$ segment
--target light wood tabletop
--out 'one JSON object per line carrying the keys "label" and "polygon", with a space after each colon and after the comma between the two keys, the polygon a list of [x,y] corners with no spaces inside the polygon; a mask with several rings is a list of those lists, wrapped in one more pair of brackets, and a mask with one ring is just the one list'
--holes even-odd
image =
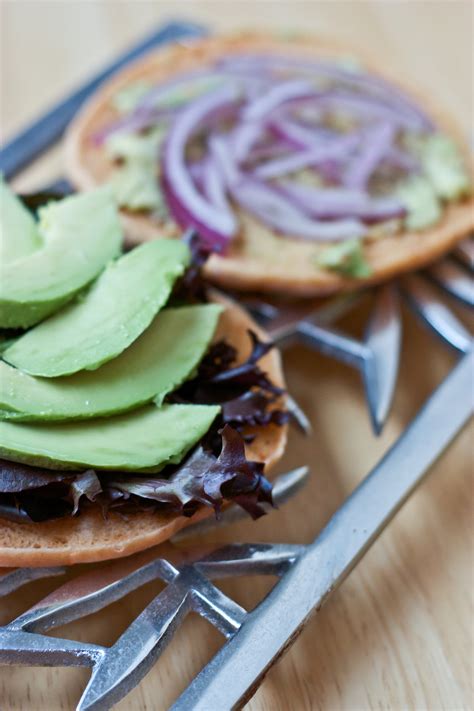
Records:
{"label": "light wood tabletop", "polygon": [[[314,618],[282,661],[272,671],[247,707],[251,711],[367,710],[467,711],[474,707],[472,684],[473,641],[472,446],[468,431],[463,432],[346,582]],[[3,140],[137,39],[172,16],[192,19],[218,31],[254,26],[281,31],[289,28],[344,38],[378,55],[381,65],[391,65],[438,98],[455,115],[466,132],[473,126],[473,6],[470,2],[443,1],[351,2],[214,0],[195,2],[63,0],[1,1],[1,127]],[[219,533],[219,541],[246,540],[308,542],[387,448],[453,364],[456,357],[405,312],[401,374],[393,411],[381,438],[372,435],[359,377],[350,369],[296,346],[284,354],[289,387],[312,421],[314,433],[307,440],[294,431],[281,470],[308,462],[312,469],[310,484],[291,503],[257,523],[246,522]],[[160,661],[135,690],[116,707],[125,711],[165,710],[221,644],[219,634],[195,615],[187,620]],[[89,673],[82,669],[34,669],[0,668],[0,710],[49,711],[74,708]],[[150,585],[106,610],[60,630],[61,635],[110,645],[157,591]],[[15,182],[19,188],[32,188],[61,174],[61,152],[56,148]],[[222,588],[247,608],[254,606],[268,587],[268,581],[252,578],[223,583]],[[1,601],[0,625],[55,586],[45,581]],[[342,324],[356,334],[361,329],[366,313],[359,313]]]}

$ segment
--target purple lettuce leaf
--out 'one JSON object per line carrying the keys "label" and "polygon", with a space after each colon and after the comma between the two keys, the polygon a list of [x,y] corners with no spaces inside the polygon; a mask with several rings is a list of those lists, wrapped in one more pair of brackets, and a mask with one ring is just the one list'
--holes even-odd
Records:
{"label": "purple lettuce leaf", "polygon": [[142,509],[166,510],[190,517],[203,505],[212,507],[218,515],[224,500],[233,500],[245,509],[254,519],[265,513],[260,502],[271,502],[271,486],[263,474],[264,463],[246,460],[243,437],[227,424],[220,432],[222,444],[221,452],[217,457],[200,446],[166,478],[146,477],[120,473],[103,475],[90,470],[80,473],[49,471],[4,461],[0,465],[0,516],[9,520],[35,522],[49,520],[66,515],[75,515],[84,505],[99,504],[105,513],[112,508],[116,511],[125,513]]}
{"label": "purple lettuce leaf", "polygon": [[70,484],[69,496],[72,500],[73,508],[72,515],[74,515],[78,512],[82,497],[85,496],[87,500],[93,503],[102,491],[101,483],[96,473],[92,470],[88,470],[73,478]]}
{"label": "purple lettuce leaf", "polygon": [[167,479],[152,477],[137,477],[123,476],[112,479],[109,484],[110,488],[123,494],[125,498],[131,496],[150,500],[167,505],[168,509],[188,517],[192,516],[201,505],[213,507],[217,515],[224,501],[231,499],[244,508],[254,519],[264,514],[259,502],[271,502],[271,487],[263,475],[263,463],[246,460],[243,438],[227,424],[220,432],[222,439],[222,448],[218,458],[200,447]]}
{"label": "purple lettuce leaf", "polygon": [[[252,346],[250,356],[241,364],[233,366],[237,356],[236,349],[224,340],[213,344],[199,366],[196,377],[182,385],[179,390],[169,396],[169,400],[175,402],[197,402],[205,404],[218,404],[222,407],[220,420],[222,424],[229,424],[240,432],[245,426],[266,425],[270,423],[281,425],[288,421],[290,413],[274,405],[284,391],[272,383],[265,372],[258,366],[258,361],[273,347],[272,343],[260,341],[258,337],[253,331],[248,331]],[[209,446],[213,447],[208,437]]]}

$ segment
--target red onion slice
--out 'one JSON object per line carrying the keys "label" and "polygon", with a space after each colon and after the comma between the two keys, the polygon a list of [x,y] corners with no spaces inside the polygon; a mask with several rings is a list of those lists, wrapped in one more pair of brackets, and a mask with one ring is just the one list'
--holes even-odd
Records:
{"label": "red onion slice", "polygon": [[231,151],[234,158],[237,162],[243,162],[252,148],[261,136],[264,130],[264,124],[260,121],[242,121],[231,133],[229,137]]}
{"label": "red onion slice", "polygon": [[434,130],[434,124],[428,116],[394,84],[378,76],[362,71],[355,72],[329,61],[310,59],[279,55],[230,55],[219,60],[218,66],[227,72],[247,73],[252,76],[268,73],[274,76],[277,72],[288,71],[310,74],[314,77],[322,76],[336,82],[341,82],[352,88],[372,93],[378,99],[391,106],[404,115],[405,119],[417,130]]}
{"label": "red onion slice", "polygon": [[297,148],[305,148],[318,147],[326,141],[339,135],[333,131],[320,127],[307,127],[298,122],[282,117],[278,117],[270,120],[269,127],[273,135],[280,139]]}
{"label": "red onion slice", "polygon": [[246,121],[254,121],[263,119],[271,112],[282,104],[292,100],[310,97],[316,94],[314,87],[310,82],[301,80],[296,80],[279,84],[270,89],[267,93],[247,105],[242,114],[242,118]]}
{"label": "red onion slice", "polygon": [[313,106],[323,113],[333,111],[342,112],[350,116],[354,116],[365,121],[372,121],[376,120],[389,122],[400,128],[412,130],[419,128],[411,119],[391,106],[379,101],[376,97],[339,90],[329,90],[323,93],[315,93],[311,96],[295,98],[293,103],[302,107],[306,104]]}
{"label": "red onion slice", "polygon": [[272,142],[264,143],[261,145],[256,145],[248,154],[243,162],[243,163],[253,165],[261,162],[265,160],[271,160],[289,155],[289,148],[287,143],[283,141],[281,142],[273,140]]}
{"label": "red onion slice", "polygon": [[350,188],[357,188],[361,189],[366,187],[372,175],[375,171],[392,146],[396,131],[394,125],[389,123],[385,123],[377,126],[367,132],[357,155],[349,165],[347,170],[343,178],[343,183]]}
{"label": "red onion slice", "polygon": [[222,253],[226,251],[230,241],[229,237],[212,229],[194,214],[190,213],[183,204],[176,197],[164,175],[161,176],[161,185],[164,197],[170,213],[176,222],[181,228],[186,229],[191,226],[195,228],[199,235],[202,245],[212,251]]}
{"label": "red onion slice", "polygon": [[318,174],[327,182],[331,184],[340,184],[342,176],[344,172],[345,166],[341,161],[333,159],[327,159],[329,160],[322,161],[316,166]]}
{"label": "red onion slice", "polygon": [[271,179],[301,170],[309,166],[317,166],[330,160],[342,160],[347,159],[356,148],[360,140],[359,134],[354,133],[352,134],[344,135],[313,148],[298,152],[285,157],[264,163],[255,169],[254,176],[260,179]]}
{"label": "red onion slice", "polygon": [[248,212],[254,215],[271,228],[284,235],[319,242],[338,241],[362,237],[366,232],[365,226],[358,220],[350,218],[327,222],[323,222],[310,219],[280,193],[266,184],[252,178],[246,177],[231,187],[232,196],[237,203]]}
{"label": "red onion slice", "polygon": [[402,217],[406,214],[406,210],[402,203],[396,198],[388,197],[371,197],[366,191],[341,188],[318,188],[294,182],[286,181],[279,183],[278,189],[297,206],[310,216],[320,219],[334,219],[348,217],[356,217],[368,223],[378,222]]}
{"label": "red onion slice", "polygon": [[227,141],[221,136],[214,136],[210,141],[210,150],[222,177],[235,202],[273,229],[283,234],[316,241],[334,241],[348,239],[362,236],[366,230],[363,224],[357,220],[349,219],[325,223],[309,219],[278,191],[251,176],[241,173],[235,163]]}
{"label": "red onion slice", "polygon": [[231,239],[237,231],[237,224],[234,216],[230,210],[215,206],[205,199],[197,190],[190,175],[185,159],[185,149],[190,138],[199,126],[215,112],[236,102],[239,97],[238,87],[231,84],[204,95],[185,107],[177,116],[171,127],[164,146],[162,170],[163,180],[172,213],[181,225],[185,219],[185,227],[194,226],[210,240],[216,239],[220,244]]}
{"label": "red onion slice", "polygon": [[231,210],[226,194],[226,187],[220,171],[217,165],[212,160],[208,159],[203,163],[202,182],[202,188],[205,196],[212,204],[221,209],[229,211]]}
{"label": "red onion slice", "polygon": [[205,165],[206,161],[204,160],[199,160],[188,164],[188,169],[193,180],[200,191],[202,191],[204,176]]}
{"label": "red onion slice", "polygon": [[360,93],[354,93],[341,89],[331,89],[323,91],[317,91],[310,83],[299,80],[278,85],[254,102],[247,105],[242,114],[244,120],[253,120],[262,119],[282,105],[303,111],[308,108],[314,109],[319,117],[328,112],[340,112],[364,121],[372,121],[376,120],[390,122],[398,127],[411,130],[420,128],[411,118],[400,112],[396,108],[381,101],[376,97]]}
{"label": "red onion slice", "polygon": [[231,147],[228,140],[224,137],[220,135],[215,135],[210,138],[209,143],[209,148],[211,156],[221,176],[224,185],[228,188],[241,180],[242,176],[233,155]]}

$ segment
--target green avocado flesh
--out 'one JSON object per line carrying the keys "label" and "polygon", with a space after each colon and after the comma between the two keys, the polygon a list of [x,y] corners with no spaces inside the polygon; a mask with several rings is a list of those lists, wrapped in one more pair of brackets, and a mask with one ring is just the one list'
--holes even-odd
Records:
{"label": "green avocado flesh", "polygon": [[421,156],[424,170],[436,193],[441,198],[447,200],[457,200],[470,193],[470,181],[462,161],[462,157],[455,143],[448,137],[441,134],[433,134],[424,143]]}
{"label": "green avocado flesh", "polygon": [[148,405],[133,412],[109,418],[83,422],[54,424],[29,424],[0,421],[0,456],[10,460],[48,468],[74,470],[85,467],[94,469],[157,472],[169,463],[179,463],[189,449],[206,433],[220,410],[219,406],[185,405],[165,405],[159,408],[154,405]]}
{"label": "green avocado flesh", "polygon": [[365,258],[360,240],[354,239],[329,246],[324,249],[318,257],[316,261],[317,266],[339,273],[346,276],[357,278],[364,278],[370,276],[371,272],[371,268]]}
{"label": "green avocado flesh", "polygon": [[415,230],[424,229],[438,222],[441,216],[441,206],[434,190],[430,182],[422,176],[413,176],[399,186],[398,195],[405,206],[408,212],[405,222],[407,228]]}
{"label": "green avocado flesh", "polygon": [[45,421],[82,419],[119,413],[147,403],[153,399],[160,406],[165,396],[176,388],[193,372],[205,353],[214,333],[222,307],[216,304],[207,304],[162,310],[140,337],[120,355],[95,371],[85,371],[66,377],[52,379],[36,378],[26,374],[0,361],[0,418],[18,421]]}
{"label": "green avocado flesh", "polygon": [[189,249],[184,243],[174,240],[159,240],[141,245],[110,265],[84,295],[18,339],[3,355],[4,360],[27,373],[47,377],[54,377],[71,374],[84,369],[94,369],[123,352],[150,324],[153,318],[166,302],[176,279],[183,273],[190,259]]}
{"label": "green avocado flesh", "polygon": [[42,242],[37,225],[33,217],[0,177],[0,263],[4,264],[28,255],[35,251],[41,246]]}
{"label": "green avocado flesh", "polygon": [[[49,204],[40,210],[38,229],[43,241],[41,248],[12,261],[2,260],[0,267],[0,327],[14,328],[31,326],[55,311],[98,275],[106,264],[121,252],[122,233],[114,203],[109,188],[103,188],[92,192],[70,197],[58,202]],[[24,220],[20,231],[24,231]]]}
{"label": "green avocado flesh", "polygon": [[166,211],[164,200],[161,192],[158,187],[156,172],[153,166],[143,162],[122,163],[115,172],[109,184],[117,202],[121,207],[125,207],[131,211],[139,211],[146,210],[165,215]]}

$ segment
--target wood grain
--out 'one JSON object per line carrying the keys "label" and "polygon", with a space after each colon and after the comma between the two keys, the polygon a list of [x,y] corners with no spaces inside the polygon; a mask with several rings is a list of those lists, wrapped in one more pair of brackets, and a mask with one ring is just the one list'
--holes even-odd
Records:
{"label": "wood grain", "polygon": [[[437,464],[427,480],[343,586],[313,620],[282,662],[273,670],[247,708],[252,711],[322,710],[361,711],[366,709],[467,711],[473,708],[472,670],[473,652],[472,621],[473,583],[472,530],[472,440],[466,430]],[[120,2],[108,1],[6,2],[1,3],[1,130],[6,137],[141,34],[171,16],[189,17],[221,30],[255,25],[286,31],[289,27],[336,35],[379,52],[380,61],[396,66],[449,104],[467,130],[472,126],[472,73],[473,5],[469,2],[238,2]],[[315,431],[311,440],[294,433],[281,469],[307,462],[313,467],[310,485],[290,505],[255,524],[245,522],[220,535],[220,540],[309,541],[397,435],[454,362],[454,357],[405,313],[402,373],[392,416],[382,436],[377,441],[371,433],[359,379],[352,371],[297,346],[287,352],[285,359],[290,388],[310,417]],[[199,618],[189,618],[153,672],[116,708],[129,711],[164,710],[221,644],[219,635]],[[49,711],[74,708],[88,674],[84,670],[0,668],[0,710]],[[61,635],[110,644],[157,590],[149,587],[104,611],[60,630]],[[43,582],[1,601],[0,625],[51,589],[55,583]],[[61,173],[61,153],[57,149],[18,179],[17,186],[30,188]],[[268,582],[258,578],[227,582],[222,587],[244,605],[252,607],[268,587]],[[344,324],[355,333],[361,328],[365,315],[362,311]]]}

